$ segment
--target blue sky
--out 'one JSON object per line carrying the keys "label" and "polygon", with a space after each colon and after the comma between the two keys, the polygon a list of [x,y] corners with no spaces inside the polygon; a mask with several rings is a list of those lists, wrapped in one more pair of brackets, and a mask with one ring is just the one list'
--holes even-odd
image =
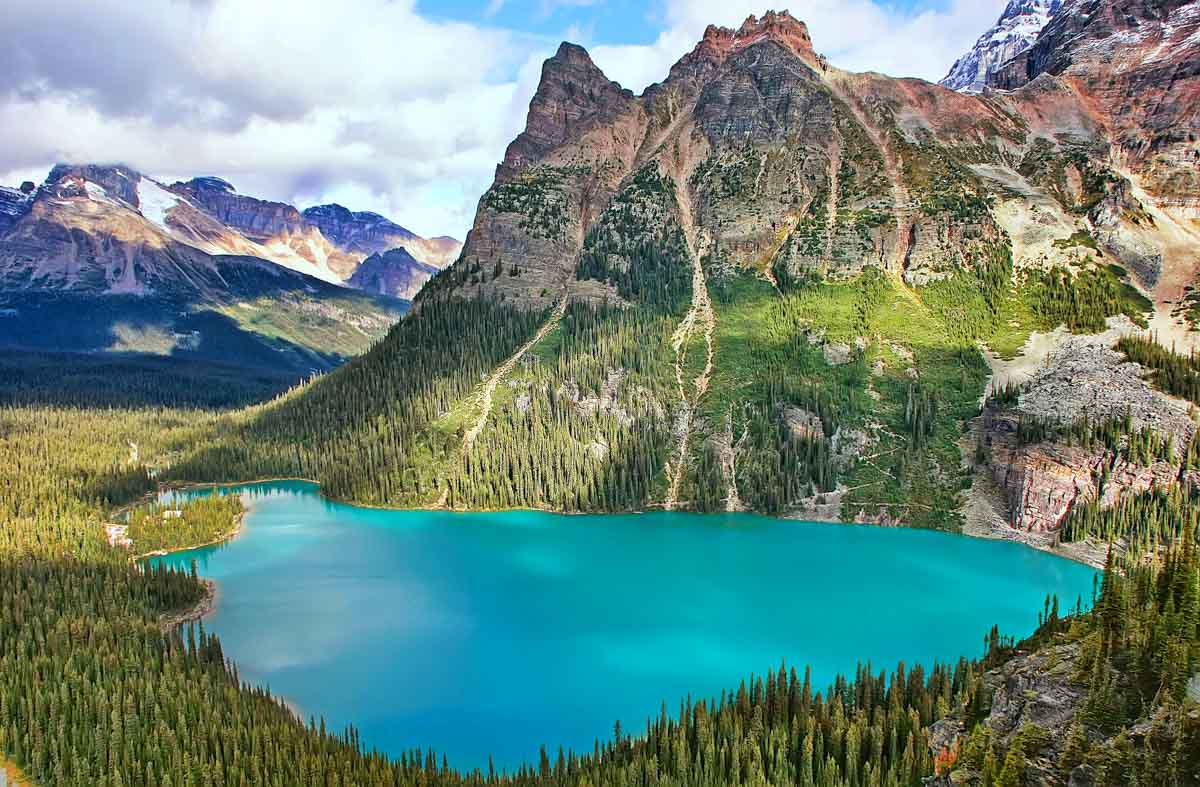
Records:
{"label": "blue sky", "polygon": [[464,235],[507,144],[520,130],[543,63],[565,38],[584,45],[608,76],[636,92],[665,76],[671,64],[695,45],[708,23],[736,27],[749,15],[784,8],[808,24],[816,48],[839,67],[937,80],[999,15],[1006,0],[796,0],[785,5],[752,0],[478,0],[264,0],[161,0],[41,0],[5,3],[6,44],[0,47],[0,185],[42,180],[55,161],[121,163],[166,181],[203,174],[224,177],[244,193],[306,206],[333,200],[357,210],[376,210],[425,235]]}
{"label": "blue sky", "polygon": [[[480,21],[500,27],[518,30],[550,38],[560,38],[564,32],[578,31],[591,42],[605,44],[652,44],[666,22],[665,4],[661,2],[637,2],[633,0],[446,0],[439,2],[418,2],[418,10],[431,17],[437,17],[471,23]],[[885,4],[902,13],[914,14],[924,10],[945,11],[950,4],[943,2],[919,2],[915,0],[896,0]],[[991,11],[996,3],[984,3]],[[777,6],[763,5],[763,10]]]}
{"label": "blue sky", "polygon": [[522,31],[552,39],[562,38],[564,32],[577,30],[592,41],[613,44],[649,44],[654,41],[663,17],[662,4],[617,0],[566,1],[560,0],[450,0],[446,2],[418,2],[418,9],[432,17],[440,17],[465,22],[477,22]]}

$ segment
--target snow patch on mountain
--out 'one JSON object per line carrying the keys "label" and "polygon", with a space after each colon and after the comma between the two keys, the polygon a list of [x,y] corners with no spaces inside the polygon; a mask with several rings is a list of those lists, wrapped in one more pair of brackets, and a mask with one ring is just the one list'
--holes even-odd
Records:
{"label": "snow patch on mountain", "polygon": [[939,83],[946,87],[963,92],[982,92],[991,73],[1004,63],[1030,48],[1041,31],[1061,6],[1062,0],[1010,0],[997,23],[979,38],[973,48],[954,63],[946,77]]}
{"label": "snow patch on mountain", "polygon": [[164,230],[168,230],[167,223],[167,214],[180,203],[180,197],[168,191],[151,179],[142,176],[138,183],[137,191],[140,211],[143,217]]}
{"label": "snow patch on mountain", "polygon": [[22,216],[32,199],[32,194],[27,194],[18,189],[0,186],[0,215],[15,217]]}
{"label": "snow patch on mountain", "polygon": [[104,187],[98,184],[88,180],[83,180],[82,185],[84,192],[88,198],[94,201],[117,206],[121,204],[119,200],[112,198]]}

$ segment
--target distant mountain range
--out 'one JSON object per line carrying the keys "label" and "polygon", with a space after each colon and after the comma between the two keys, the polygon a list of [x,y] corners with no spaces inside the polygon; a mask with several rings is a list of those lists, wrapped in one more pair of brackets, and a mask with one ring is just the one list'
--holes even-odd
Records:
{"label": "distant mountain range", "polygon": [[[41,201],[55,199],[54,221],[70,223],[74,211],[94,212],[97,203],[127,208],[149,224],[140,230],[152,236],[157,231],[178,242],[209,254],[253,256],[337,285],[348,281],[364,258],[402,246],[409,252],[409,258],[393,257],[392,264],[422,263],[394,280],[406,282],[405,288],[381,293],[409,300],[427,279],[429,269],[439,270],[454,259],[462,245],[450,237],[426,239],[374,212],[354,212],[336,203],[299,210],[292,205],[239,194],[229,182],[215,177],[201,177],[168,185],[123,166],[57,165],[39,189],[0,188],[0,231],[20,232],[15,225]],[[12,271],[5,268],[0,274],[11,289]],[[50,212],[40,209],[39,215],[44,221]],[[78,196],[86,201],[69,201]]]}
{"label": "distant mountain range", "polygon": [[955,90],[966,92],[982,92],[988,84],[988,80],[999,66],[1028,49],[1034,42],[1040,32],[1062,5],[1062,0],[1010,0],[996,24],[982,35],[971,50],[956,61],[940,84]]}
{"label": "distant mountain range", "polygon": [[[208,177],[167,185],[124,166],[57,165],[39,186],[0,189],[0,346],[47,351],[125,351],[248,365],[290,378],[327,369],[364,350],[398,319],[423,283],[455,257],[461,244],[451,238],[426,239],[375,213],[353,212],[339,205],[322,205],[302,212],[290,205],[242,195],[224,180]],[[370,257],[370,276],[354,278],[359,266]],[[366,293],[354,289],[361,279]]]}

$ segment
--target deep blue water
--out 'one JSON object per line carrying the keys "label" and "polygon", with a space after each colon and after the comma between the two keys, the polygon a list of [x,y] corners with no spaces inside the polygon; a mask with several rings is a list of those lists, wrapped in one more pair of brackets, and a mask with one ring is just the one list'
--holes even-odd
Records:
{"label": "deep blue water", "polygon": [[536,760],[539,745],[590,750],[596,738],[610,738],[615,720],[634,733],[665,703],[673,712],[685,696],[708,697],[781,663],[812,666],[814,685],[823,687],[840,671],[852,675],[859,659],[882,669],[979,655],[990,626],[1020,637],[1032,632],[1047,592],[1059,595],[1064,609],[1091,598],[1094,570],[1020,545],[924,531],[781,521],[750,515],[658,514],[570,516],[525,512],[467,514],[371,510],[329,502],[310,483],[279,482],[237,487],[250,507],[241,537],[227,544],[156,559],[182,567],[196,559],[199,572],[220,582],[219,604],[204,625],[217,633],[245,679],[268,685],[307,716],[324,716],[334,730],[353,722],[366,745],[394,754],[429,745],[460,767],[485,767],[490,753],[499,768]]}

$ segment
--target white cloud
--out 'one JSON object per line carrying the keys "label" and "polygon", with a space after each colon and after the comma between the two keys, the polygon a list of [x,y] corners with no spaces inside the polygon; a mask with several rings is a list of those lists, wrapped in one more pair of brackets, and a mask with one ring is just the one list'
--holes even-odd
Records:
{"label": "white cloud", "polygon": [[[559,43],[514,31],[423,18],[411,0],[343,0],[335,8],[323,0],[173,0],[147,4],[112,0],[42,0],[6,4],[4,28],[11,33],[0,49],[0,183],[40,180],[55,161],[122,162],[166,180],[213,173],[229,180],[244,193],[306,205],[331,200],[385,214],[423,234],[464,234],[507,144],[520,130],[544,60]],[[908,14],[868,0],[805,0],[791,7],[794,15],[808,22],[817,48],[839,66],[937,78],[998,14],[1000,0],[950,0],[947,8]],[[709,22],[736,27],[746,15],[764,11],[760,0],[667,0],[660,15],[628,22],[662,27],[651,46],[594,46],[595,61],[613,78],[636,90],[664,77],[673,61],[692,48]],[[589,26],[565,18],[571,36],[590,38]],[[553,6],[586,4],[593,0],[547,0]]]}
{"label": "white cloud", "polygon": [[514,32],[426,20],[416,13],[411,1],[343,0],[334,14],[326,2],[212,0],[161,4],[151,14],[141,4],[97,3],[84,0],[47,0],[19,4],[8,12],[5,28],[20,31],[13,46],[0,47],[0,172],[40,180],[55,161],[121,162],[163,178],[217,173],[243,192],[302,204],[344,197],[351,208],[378,210],[422,233],[463,235],[470,224],[474,208],[508,142],[520,129],[534,87],[523,75],[553,51],[555,43]]}

